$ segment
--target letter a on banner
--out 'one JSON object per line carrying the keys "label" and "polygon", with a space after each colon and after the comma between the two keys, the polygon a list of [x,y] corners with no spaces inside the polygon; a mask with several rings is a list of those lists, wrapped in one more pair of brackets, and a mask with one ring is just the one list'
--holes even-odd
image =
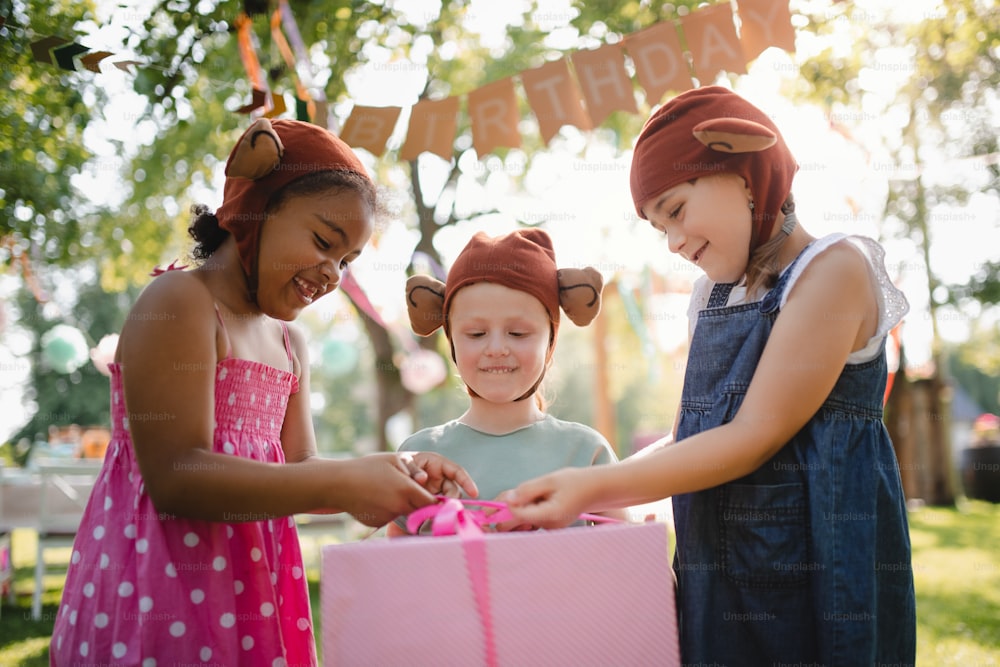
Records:
{"label": "letter a on banner", "polygon": [[569,124],[586,131],[592,128],[581,102],[582,96],[571,74],[566,59],[561,59],[521,73],[520,77],[529,103],[538,122],[541,136],[546,146],[563,125]]}
{"label": "letter a on banner", "polygon": [[635,64],[636,76],[644,90],[647,102],[651,105],[658,103],[667,91],[683,92],[693,87],[688,63],[683,55],[677,30],[672,21],[666,21],[625,37],[625,48]]}
{"label": "letter a on banner", "polygon": [[597,49],[574,52],[571,57],[584,97],[591,122],[595,127],[601,124],[613,111],[624,110],[633,113],[638,113],[631,80],[624,66],[624,53],[620,44],[612,44]]}
{"label": "letter a on banner", "polygon": [[680,20],[689,49],[693,55],[695,73],[701,85],[710,85],[715,79],[718,73],[723,70],[736,74],[745,74],[746,70],[742,47],[736,34],[731,5],[727,2],[695,11]]}
{"label": "letter a on banner", "polygon": [[795,53],[795,33],[791,21],[791,16],[787,3],[770,0],[739,0],[738,16],[741,22],[740,34],[744,55],[747,61],[751,61],[770,46],[776,46],[790,53]]}
{"label": "letter a on banner", "polygon": [[399,159],[407,161],[416,159],[421,152],[429,151],[449,161],[453,158],[453,143],[457,130],[457,117],[459,109],[459,98],[454,96],[438,101],[422,100],[412,108],[407,135],[399,154]]}
{"label": "letter a on banner", "polygon": [[470,116],[474,148],[480,158],[498,147],[520,147],[521,137],[517,126],[520,119],[517,99],[512,78],[508,77],[471,91],[468,96],[468,111]]}
{"label": "letter a on banner", "polygon": [[355,106],[346,121],[340,133],[340,138],[350,146],[364,148],[377,157],[381,156],[385,150],[386,144],[395,126],[401,111],[400,107],[380,107]]}

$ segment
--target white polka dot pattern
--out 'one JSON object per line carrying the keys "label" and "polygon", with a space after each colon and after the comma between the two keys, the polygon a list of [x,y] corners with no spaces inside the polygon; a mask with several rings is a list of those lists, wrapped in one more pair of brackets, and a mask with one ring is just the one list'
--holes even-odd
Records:
{"label": "white polka dot pattern", "polygon": [[[146,494],[127,427],[119,366],[111,365],[113,440],[73,548],[61,608],[57,614],[50,651],[54,664],[94,663],[135,664],[145,667],[174,664],[251,664],[278,667],[316,664],[309,598],[294,521],[287,518],[255,522],[239,516],[231,523],[215,523],[175,518],[159,513]],[[288,396],[298,390],[296,378],[287,372],[246,360],[226,359],[217,366],[214,450],[219,454],[283,464],[280,431]]]}

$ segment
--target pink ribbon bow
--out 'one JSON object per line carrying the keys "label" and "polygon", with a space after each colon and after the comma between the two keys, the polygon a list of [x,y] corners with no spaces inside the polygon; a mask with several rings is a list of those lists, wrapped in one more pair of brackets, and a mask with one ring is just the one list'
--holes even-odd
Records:
{"label": "pink ribbon bow", "polygon": [[[514,518],[506,503],[494,501],[449,498],[444,496],[437,496],[439,502],[416,510],[407,517],[407,528],[410,533],[416,534],[424,522],[431,520],[431,532],[432,536],[456,535],[467,537],[483,533],[484,526],[502,523]],[[593,514],[584,513],[579,516],[580,520],[602,523],[617,523],[621,520]],[[484,510],[473,509],[469,506],[478,506],[497,510],[491,513]]]}

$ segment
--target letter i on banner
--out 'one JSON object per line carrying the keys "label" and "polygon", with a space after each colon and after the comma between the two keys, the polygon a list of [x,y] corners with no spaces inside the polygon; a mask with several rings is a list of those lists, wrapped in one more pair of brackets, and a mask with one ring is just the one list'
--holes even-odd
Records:
{"label": "letter i on banner", "polygon": [[693,55],[695,73],[701,85],[710,85],[721,70],[737,74],[746,74],[746,62],[744,58],[741,45],[736,33],[732,6],[728,2],[695,11],[680,19],[689,50]]}
{"label": "letter i on banner", "polygon": [[474,147],[480,159],[498,147],[520,147],[521,137],[517,127],[520,117],[517,99],[512,78],[507,77],[472,91],[468,96],[468,110],[470,117]]}
{"label": "letter i on banner", "polygon": [[582,97],[580,91],[570,72],[568,64],[564,58],[521,73],[520,77],[529,103],[538,122],[541,135],[546,147],[563,125],[572,125],[584,131],[592,128],[581,101]]}
{"label": "letter i on banner", "polygon": [[402,109],[398,107],[379,107],[355,106],[346,121],[340,133],[340,138],[350,146],[364,148],[378,158],[385,152],[386,144],[394,129]]}
{"label": "letter i on banner", "polygon": [[591,50],[578,51],[570,56],[583,93],[591,123],[595,127],[601,124],[613,111],[624,110],[634,114],[638,112],[631,80],[624,66],[624,53],[620,44],[614,44]]}
{"label": "letter i on banner", "polygon": [[684,57],[677,29],[672,21],[666,21],[625,37],[624,45],[635,66],[637,79],[644,90],[647,101],[651,106],[657,104],[668,91],[682,92],[693,87],[689,63]]}
{"label": "letter i on banner", "polygon": [[741,24],[740,34],[744,55],[749,63],[772,45],[791,53],[795,53],[795,32],[791,22],[791,16],[787,3],[773,0],[740,0],[738,14]]}
{"label": "letter i on banner", "polygon": [[459,110],[459,98],[453,96],[442,100],[437,101],[423,100],[412,107],[406,139],[399,153],[399,159],[407,161],[414,160],[423,152],[429,151],[448,161],[452,159],[454,151],[453,144],[457,129],[457,117]]}

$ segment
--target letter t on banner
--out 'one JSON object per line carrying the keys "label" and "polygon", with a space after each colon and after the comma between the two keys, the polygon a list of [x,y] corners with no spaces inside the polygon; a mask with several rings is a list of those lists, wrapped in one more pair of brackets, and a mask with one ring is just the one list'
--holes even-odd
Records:
{"label": "letter t on banner", "polygon": [[401,111],[399,107],[381,107],[355,106],[340,132],[340,138],[350,146],[364,148],[378,158],[385,150],[386,144],[395,126]]}
{"label": "letter t on banner", "polygon": [[399,154],[399,159],[407,161],[415,160],[424,150],[431,152],[450,162],[454,152],[453,144],[457,128],[457,117],[459,109],[459,98],[454,96],[438,101],[422,100],[412,107],[407,136]]}
{"label": "letter t on banner", "polygon": [[481,158],[498,147],[520,147],[521,137],[517,127],[520,119],[517,99],[512,78],[507,77],[472,91],[468,96],[468,110],[471,121],[473,144],[477,154]]}
{"label": "letter t on banner", "polygon": [[637,77],[645,92],[647,102],[652,106],[659,102],[667,91],[683,92],[693,87],[688,61],[683,56],[677,29],[672,21],[666,21],[625,37],[625,48],[634,62]]}
{"label": "letter t on banner", "polygon": [[737,74],[746,74],[746,62],[743,55],[742,48],[736,33],[732,8],[730,3],[726,2],[694,11],[680,20],[689,49],[693,55],[695,73],[701,86],[711,85],[719,71],[723,70]]}
{"label": "letter t on banner", "polygon": [[790,53],[795,53],[795,34],[788,5],[774,0],[739,0],[738,15],[741,21],[740,34],[745,58],[748,62],[754,59],[770,46],[776,46]]}
{"label": "letter t on banner", "polygon": [[623,110],[633,113],[638,113],[631,81],[624,65],[624,53],[620,44],[612,44],[592,50],[578,51],[570,55],[581,86],[591,122],[596,128],[614,111]]}
{"label": "letter t on banner", "polygon": [[581,102],[582,96],[570,73],[568,63],[564,58],[521,73],[521,78],[527,98],[539,124],[541,135],[546,147],[563,125],[569,124],[586,131],[592,128]]}

